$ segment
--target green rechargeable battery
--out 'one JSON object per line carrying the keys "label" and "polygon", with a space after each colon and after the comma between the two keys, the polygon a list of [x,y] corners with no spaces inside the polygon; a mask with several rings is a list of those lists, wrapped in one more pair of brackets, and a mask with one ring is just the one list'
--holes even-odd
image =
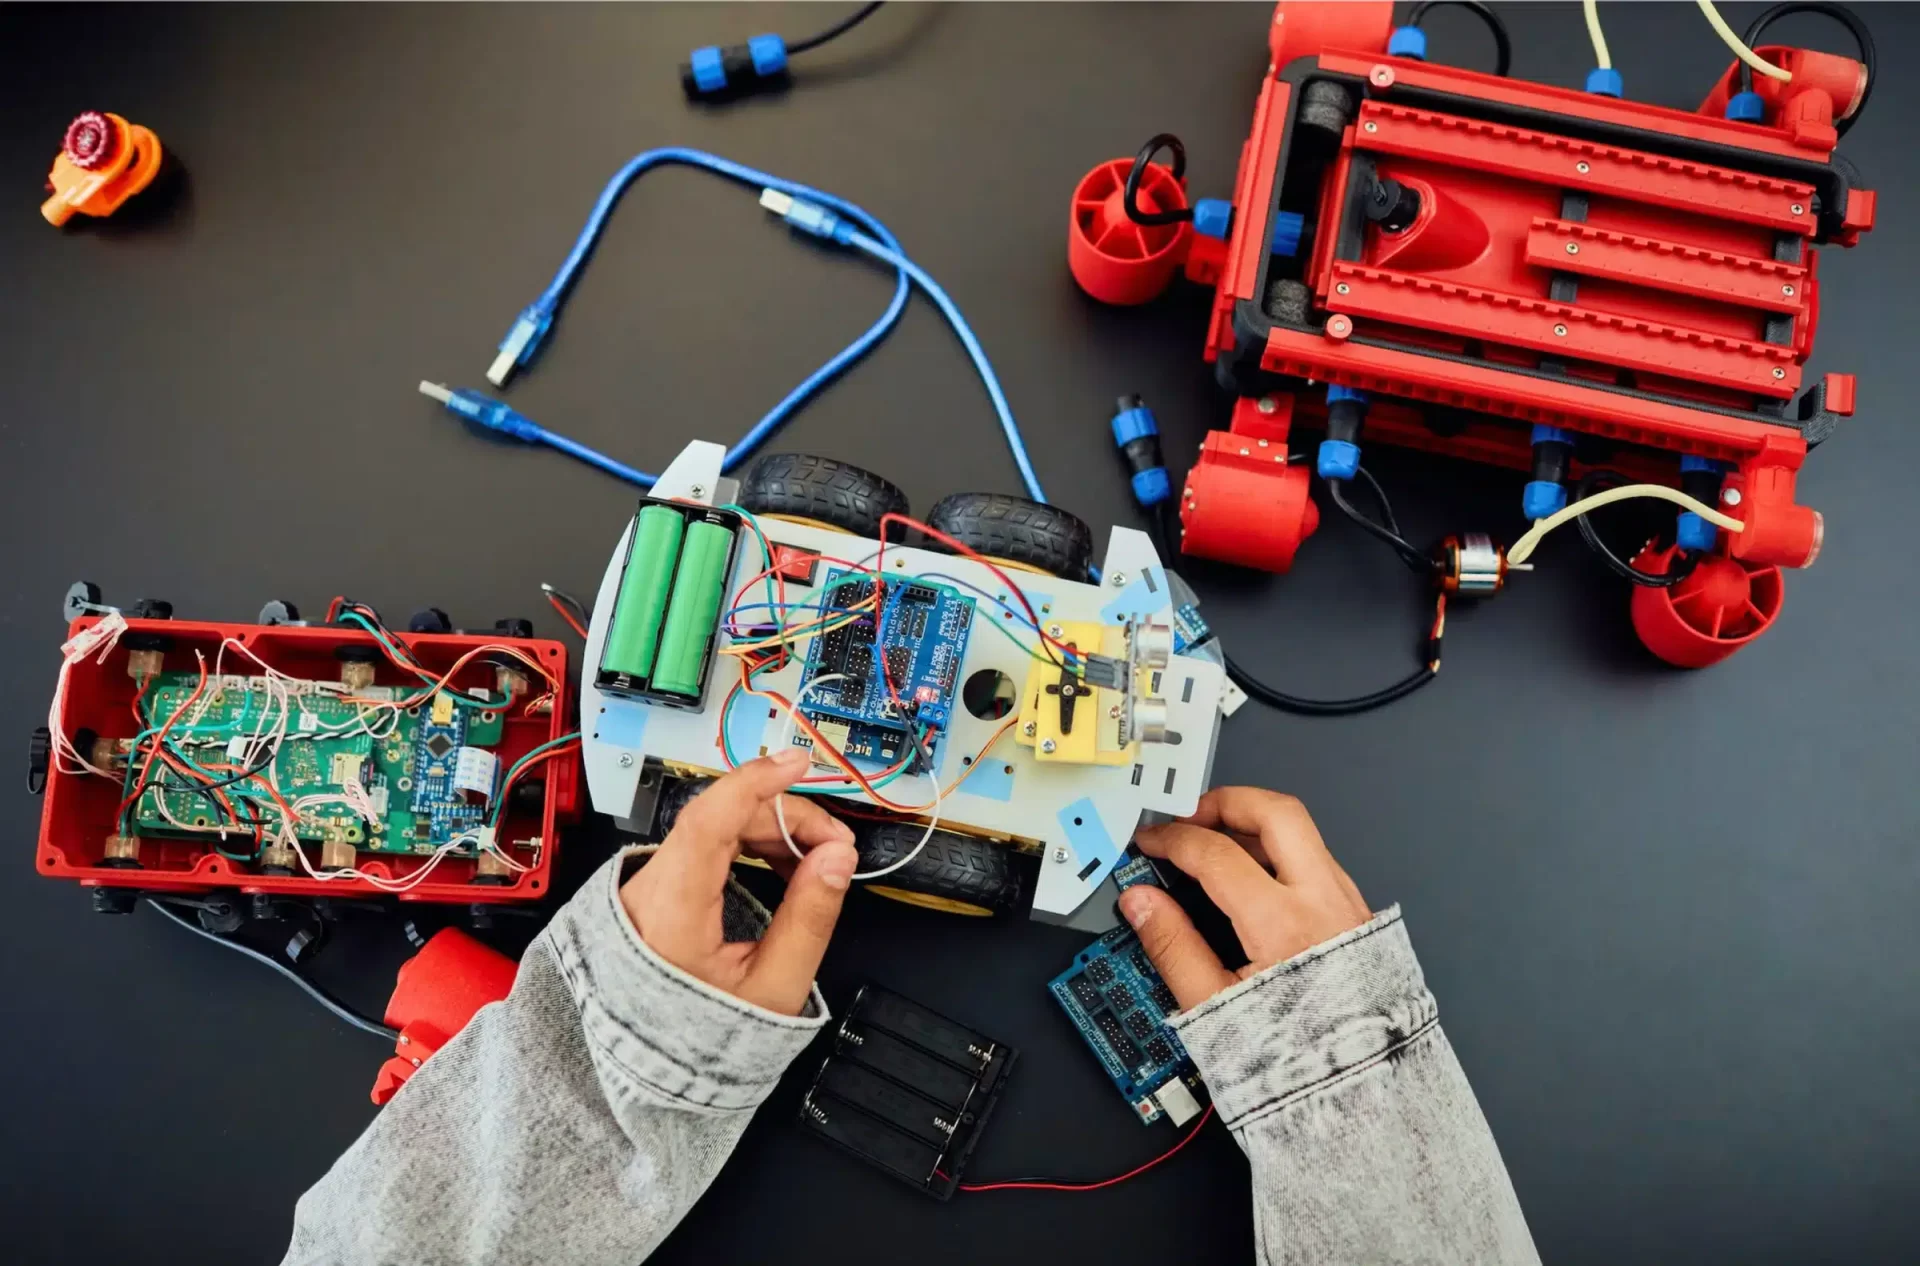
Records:
{"label": "green rechargeable battery", "polygon": [[653,670],[685,523],[684,514],[667,506],[647,505],[640,510],[635,523],[633,539],[601,659],[600,671],[644,678]]}
{"label": "green rechargeable battery", "polygon": [[733,530],[701,519],[688,523],[678,569],[659,642],[658,655],[650,685],[653,690],[694,697],[699,692],[709,646],[716,629],[726,567],[734,537]]}

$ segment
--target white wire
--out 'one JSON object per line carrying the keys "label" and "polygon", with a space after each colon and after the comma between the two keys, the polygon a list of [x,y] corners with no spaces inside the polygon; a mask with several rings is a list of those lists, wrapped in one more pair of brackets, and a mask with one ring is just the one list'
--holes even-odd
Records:
{"label": "white wire", "polygon": [[1745,44],[1727,23],[1711,0],[1697,0],[1699,8],[1717,34],[1739,59],[1756,72],[1783,82],[1791,81],[1792,75],[1790,71],[1766,61]]}
{"label": "white wire", "polygon": [[1597,0],[1583,0],[1583,10],[1586,24],[1595,55],[1596,65],[1599,69],[1612,69],[1612,63],[1598,12]]}
{"label": "white wire", "polygon": [[[853,873],[851,880],[866,881],[886,876],[910,864],[926,846],[935,830],[940,816],[943,794],[936,770],[930,770],[934,794],[931,806],[931,816],[921,838],[911,850],[898,860],[878,870]],[[793,703],[783,705],[788,713],[778,741],[778,750],[784,750],[790,745],[797,727],[799,704],[811,690],[826,683],[845,679],[845,674],[829,673],[812,678],[797,691]],[[782,837],[795,857],[803,859],[805,855],[794,841],[784,815],[784,794],[775,798],[775,813]]]}
{"label": "white wire", "polygon": [[[100,648],[96,662],[103,664],[128,626],[123,615],[116,610],[62,645],[62,663],[49,711],[48,728],[52,742],[53,769],[56,773],[74,775],[87,773],[116,779],[115,773],[92,764],[87,754],[80,753],[64,730],[66,694],[73,665]],[[63,759],[70,763],[61,765]]]}
{"label": "white wire", "polygon": [[1550,516],[1538,520],[1508,551],[1508,564],[1513,565],[1524,564],[1548,533],[1577,517],[1609,504],[1636,498],[1653,498],[1673,503],[1730,532],[1744,532],[1745,523],[1721,512],[1675,488],[1653,484],[1632,484],[1606,490],[1573,503]]}

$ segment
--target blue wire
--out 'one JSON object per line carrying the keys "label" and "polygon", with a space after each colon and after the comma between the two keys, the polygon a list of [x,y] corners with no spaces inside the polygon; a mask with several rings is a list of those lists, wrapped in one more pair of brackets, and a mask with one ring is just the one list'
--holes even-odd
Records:
{"label": "blue wire", "polygon": [[998,379],[985,352],[962,313],[940,285],[920,267],[905,256],[896,241],[880,241],[857,232],[846,237],[848,244],[889,265],[914,281],[941,310],[973,362],[992,403],[1030,498],[1044,504],[1048,500],[1034,469],[1019,429]]}
{"label": "blue wire", "polygon": [[[857,205],[808,186],[765,173],[705,151],[682,147],[650,150],[634,157],[614,175],[600,196],[571,252],[535,305],[550,315],[559,312],[616,204],[634,179],[654,167],[666,164],[683,164],[702,168],[754,188],[771,188],[827,206],[866,228],[885,248],[898,254],[901,245],[881,222]],[[752,453],[807,400],[877,345],[898,321],[911,295],[908,268],[896,267],[897,283],[893,298],[879,319],[865,332],[806,378],[754,425],[724,456],[722,470],[730,470]],[[629,482],[649,487],[658,477],[620,464],[591,449],[546,431],[546,442]]]}

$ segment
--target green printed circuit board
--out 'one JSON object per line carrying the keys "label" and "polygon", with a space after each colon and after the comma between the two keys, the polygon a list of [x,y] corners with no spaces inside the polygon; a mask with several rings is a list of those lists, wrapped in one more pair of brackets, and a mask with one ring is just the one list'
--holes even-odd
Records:
{"label": "green printed circuit board", "polygon": [[[457,701],[445,692],[401,712],[395,725],[392,710],[347,702],[335,694],[306,691],[290,694],[284,737],[272,762],[260,769],[289,804],[308,796],[339,795],[348,781],[357,779],[377,813],[372,823],[340,800],[302,809],[294,831],[302,841],[340,840],[373,853],[430,853],[453,837],[480,828],[497,787],[499,764],[484,756],[461,765],[462,749],[491,754],[503,737],[503,717],[478,691]],[[257,732],[276,732],[282,707],[262,677],[230,676],[209,680],[204,710],[197,703],[181,715],[168,734],[193,763],[223,778],[237,777],[239,752]],[[131,810],[133,831],[141,835],[181,835],[180,827],[209,827],[229,820],[211,795],[174,770],[156,764],[153,779]],[[194,695],[197,672],[169,672],[156,677],[142,706],[149,725],[162,726]],[[259,777],[245,777],[219,789],[241,817],[277,826],[282,816],[274,796]],[[485,798],[471,793],[476,769],[492,786]],[[366,688],[360,697],[395,697],[391,688]],[[128,793],[142,761],[136,760],[128,770]],[[453,855],[470,855],[472,846],[462,846]]]}

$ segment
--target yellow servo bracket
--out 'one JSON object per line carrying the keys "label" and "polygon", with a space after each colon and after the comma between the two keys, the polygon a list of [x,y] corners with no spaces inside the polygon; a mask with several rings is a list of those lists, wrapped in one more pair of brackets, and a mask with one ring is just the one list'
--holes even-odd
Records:
{"label": "yellow servo bracket", "polygon": [[[1126,698],[1121,691],[1090,685],[1082,677],[1050,661],[1033,661],[1020,695],[1022,706],[1015,737],[1019,744],[1032,748],[1036,761],[1091,765],[1120,765],[1132,763],[1134,743],[1121,741]],[[1078,654],[1100,654],[1124,659],[1127,653],[1125,627],[1088,622],[1059,621],[1045,626],[1050,638],[1073,647]]]}

